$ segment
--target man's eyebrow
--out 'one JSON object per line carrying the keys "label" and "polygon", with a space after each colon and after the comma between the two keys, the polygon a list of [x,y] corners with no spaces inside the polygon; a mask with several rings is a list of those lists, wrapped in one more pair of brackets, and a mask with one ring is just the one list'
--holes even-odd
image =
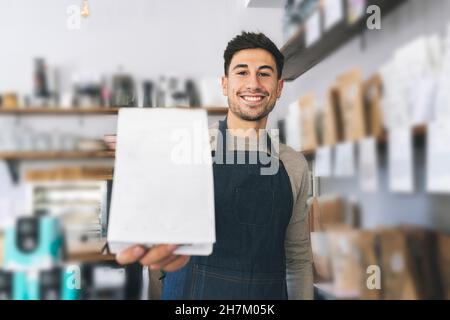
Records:
{"label": "man's eyebrow", "polygon": [[265,69],[269,69],[274,72],[275,72],[274,68],[268,65],[262,65],[264,66],[260,66],[258,69],[258,70]]}
{"label": "man's eyebrow", "polygon": [[248,68],[248,65],[246,64],[237,64],[234,68],[233,66],[233,70],[237,69],[238,68]]}
{"label": "man's eyebrow", "polygon": [[[274,68],[272,66],[268,65],[263,65],[259,67],[258,66],[258,70],[265,69],[269,69],[274,72],[275,72]],[[248,68],[248,65],[246,64],[237,64],[237,65],[233,67],[233,70],[240,68]]]}

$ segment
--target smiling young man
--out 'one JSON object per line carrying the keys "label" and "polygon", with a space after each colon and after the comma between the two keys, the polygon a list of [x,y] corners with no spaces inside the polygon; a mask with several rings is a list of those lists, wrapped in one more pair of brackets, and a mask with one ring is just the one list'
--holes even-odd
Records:
{"label": "smiling young man", "polygon": [[[139,261],[153,269],[162,269],[166,271],[162,289],[162,299],[313,299],[312,260],[306,202],[308,191],[308,175],[307,162],[301,154],[282,144],[265,130],[268,118],[282,92],[283,84],[281,77],[284,61],[283,56],[272,41],[262,34],[244,32],[230,41],[224,53],[224,75],[222,79],[223,94],[228,97],[229,111],[227,117],[211,128],[211,144],[215,161],[213,166],[214,176],[216,223],[216,241],[211,256],[179,256],[172,254],[177,246],[161,245],[147,251],[138,246],[127,249],[118,256],[118,262],[125,263]],[[236,161],[237,157],[246,161]]]}

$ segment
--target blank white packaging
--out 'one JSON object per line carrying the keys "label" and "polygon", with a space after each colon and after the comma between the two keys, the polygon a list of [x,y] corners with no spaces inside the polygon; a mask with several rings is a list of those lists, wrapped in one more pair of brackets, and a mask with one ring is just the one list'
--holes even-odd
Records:
{"label": "blank white packaging", "polygon": [[121,109],[119,113],[114,177],[108,233],[108,244],[113,253],[135,244],[150,246],[158,244],[182,244],[174,253],[190,255],[210,255],[215,241],[215,220],[213,174],[206,110],[158,109],[135,109]]}

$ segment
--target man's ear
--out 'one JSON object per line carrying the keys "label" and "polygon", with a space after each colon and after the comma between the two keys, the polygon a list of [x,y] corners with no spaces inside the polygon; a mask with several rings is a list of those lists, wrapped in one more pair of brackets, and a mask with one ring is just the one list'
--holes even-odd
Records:
{"label": "man's ear", "polygon": [[281,95],[283,88],[284,84],[284,80],[283,79],[279,79],[281,80],[278,80],[277,98],[280,98],[281,96]]}
{"label": "man's ear", "polygon": [[226,76],[222,76],[221,80],[222,90],[224,96],[227,96],[228,86],[228,77]]}

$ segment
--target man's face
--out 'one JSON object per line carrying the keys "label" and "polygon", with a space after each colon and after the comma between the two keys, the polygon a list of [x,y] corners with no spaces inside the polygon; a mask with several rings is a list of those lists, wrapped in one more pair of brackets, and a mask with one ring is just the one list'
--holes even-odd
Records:
{"label": "man's face", "polygon": [[224,76],[222,79],[223,94],[228,97],[228,101],[231,112],[240,118],[247,121],[257,121],[266,117],[274,108],[277,98],[280,97],[283,85],[283,80],[278,80],[275,60],[271,53],[263,49],[247,49],[236,52],[231,61],[228,71],[228,76]]}

